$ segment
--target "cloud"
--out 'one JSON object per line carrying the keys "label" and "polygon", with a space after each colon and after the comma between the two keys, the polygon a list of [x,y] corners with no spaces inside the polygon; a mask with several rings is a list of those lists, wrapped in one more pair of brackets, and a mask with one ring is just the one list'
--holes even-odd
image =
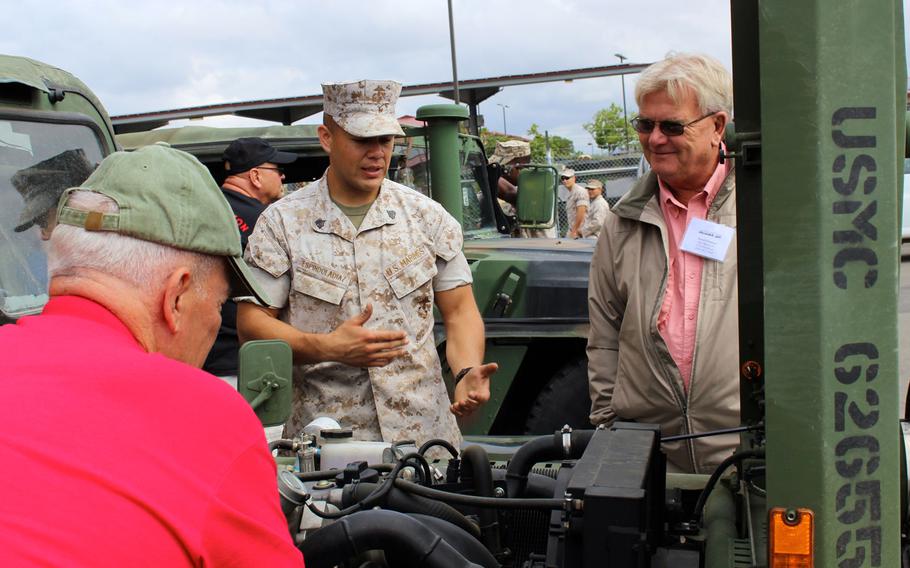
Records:
{"label": "cloud", "polygon": [[[446,0],[333,0],[197,0],[191,2],[88,0],[60,0],[36,18],[34,2],[7,2],[3,18],[18,24],[4,28],[0,51],[36,58],[72,71],[95,90],[113,115],[209,104],[305,95],[320,93],[320,82],[364,78],[393,78],[405,84],[449,81],[452,75]],[[668,51],[704,51],[731,67],[730,0],[707,0],[682,4],[677,0],[650,0],[641,4],[615,0],[453,0],[459,79],[468,79],[617,64],[616,52],[637,64],[661,59]],[[501,128],[501,104],[506,104],[509,130],[524,134],[533,122],[555,133],[567,132],[582,145],[588,141],[581,125],[610,103],[623,104],[618,77],[507,88],[480,106],[490,127]],[[627,106],[632,113],[634,76],[626,76]],[[403,100],[400,112],[414,114],[416,100]],[[421,102],[441,102],[432,98],[422,98]]]}

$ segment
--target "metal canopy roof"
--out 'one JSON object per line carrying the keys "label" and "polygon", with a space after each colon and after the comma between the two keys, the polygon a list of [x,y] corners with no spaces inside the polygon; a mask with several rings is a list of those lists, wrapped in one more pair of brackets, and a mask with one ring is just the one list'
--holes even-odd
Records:
{"label": "metal canopy roof", "polygon": [[[123,133],[150,130],[164,125],[173,120],[225,115],[233,115],[259,119],[288,125],[322,111],[322,94],[306,96],[217,104],[115,116],[111,117],[116,133]],[[472,123],[476,125],[476,105],[491,97],[507,86],[522,85],[638,73],[650,64],[624,64],[617,65],[466,80],[459,83],[459,99],[470,106]],[[434,94],[454,101],[452,82],[441,82],[406,86],[402,88],[401,97]]]}

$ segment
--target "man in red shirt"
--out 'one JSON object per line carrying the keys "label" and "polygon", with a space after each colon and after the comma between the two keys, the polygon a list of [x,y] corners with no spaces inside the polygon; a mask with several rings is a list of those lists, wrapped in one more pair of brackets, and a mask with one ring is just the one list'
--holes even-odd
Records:
{"label": "man in red shirt", "polygon": [[0,403],[0,565],[117,566],[303,566],[280,509],[275,480],[276,471],[258,420],[243,399],[228,385],[199,370],[218,330],[221,306],[233,285],[241,295],[263,296],[247,277],[232,211],[206,169],[192,156],[160,144],[129,153],[119,152],[107,157],[83,185],[64,192],[49,247],[50,299],[42,314],[0,328],[0,358],[4,366]]}

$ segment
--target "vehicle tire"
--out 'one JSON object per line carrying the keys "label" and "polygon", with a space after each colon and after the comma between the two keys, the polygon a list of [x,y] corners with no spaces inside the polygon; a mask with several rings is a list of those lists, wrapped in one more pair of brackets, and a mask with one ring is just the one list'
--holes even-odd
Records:
{"label": "vehicle tire", "polygon": [[586,358],[580,357],[562,366],[549,380],[534,401],[525,424],[525,434],[550,434],[567,424],[574,429],[590,429],[589,413],[591,404],[589,395]]}

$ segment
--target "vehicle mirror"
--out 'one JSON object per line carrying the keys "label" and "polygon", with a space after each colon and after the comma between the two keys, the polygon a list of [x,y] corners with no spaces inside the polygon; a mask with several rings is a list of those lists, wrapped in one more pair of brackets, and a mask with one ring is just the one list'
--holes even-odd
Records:
{"label": "vehicle mirror", "polygon": [[239,350],[238,390],[250,404],[264,426],[276,426],[284,423],[290,417],[292,394],[292,354],[290,346],[282,340],[259,340],[246,342]]}
{"label": "vehicle mirror", "polygon": [[555,217],[554,213],[558,189],[557,172],[552,166],[534,165],[527,165],[522,168],[519,174],[517,200],[517,214],[519,225],[523,228],[545,229],[553,227],[555,223]]}

